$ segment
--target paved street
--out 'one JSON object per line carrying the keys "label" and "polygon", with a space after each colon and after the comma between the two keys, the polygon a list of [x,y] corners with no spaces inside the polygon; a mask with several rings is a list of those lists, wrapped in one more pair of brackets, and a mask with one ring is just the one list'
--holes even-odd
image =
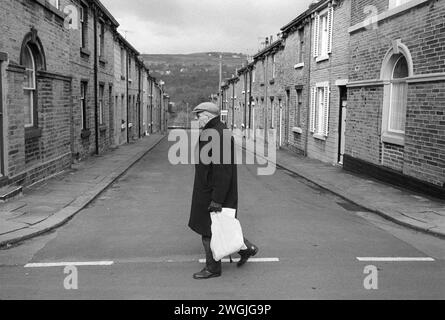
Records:
{"label": "paved street", "polygon": [[[91,204],[66,225],[49,234],[30,240],[10,249],[0,251],[0,299],[92,299],[97,298],[108,299],[445,299],[445,251],[444,240],[403,228],[359,208],[283,170],[277,170],[274,176],[258,177],[255,166],[239,166],[240,205],[239,216],[246,237],[261,248],[257,258],[278,258],[279,262],[252,262],[239,269],[233,264],[224,264],[222,277],[203,281],[193,280],[192,274],[203,267],[197,261],[204,256],[200,237],[187,227],[192,189],[194,167],[186,165],[171,166],[167,158],[169,142],[164,140]],[[91,262],[112,261],[111,265],[78,266],[78,290],[64,289],[64,267],[24,268],[27,263]],[[378,290],[366,290],[363,285],[365,266],[373,265],[378,268]],[[428,261],[359,262],[358,257],[381,257],[432,258]]]}

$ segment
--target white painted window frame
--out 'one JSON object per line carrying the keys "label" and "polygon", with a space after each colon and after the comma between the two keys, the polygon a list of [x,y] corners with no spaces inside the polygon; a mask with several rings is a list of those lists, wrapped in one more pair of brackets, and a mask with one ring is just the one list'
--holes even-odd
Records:
{"label": "white painted window frame", "polygon": [[405,146],[405,132],[398,132],[398,130],[390,130],[390,120],[392,97],[392,77],[397,61],[391,62],[394,55],[401,53],[407,61],[408,67],[408,79],[413,76],[413,64],[412,57],[408,48],[398,40],[393,43],[393,48],[389,49],[382,63],[381,76],[384,86],[384,92],[382,114],[382,119],[381,138],[382,142],[388,143],[401,146]]}
{"label": "white painted window frame", "polygon": [[[329,81],[316,83],[311,89],[310,119],[310,131],[313,135],[314,138],[321,140],[326,140],[329,134],[329,123],[330,89]],[[320,92],[324,93],[320,99]],[[318,118],[317,115],[317,110],[318,112]]]}
{"label": "white painted window frame", "polygon": [[[314,33],[313,42],[313,56],[317,62],[328,60],[332,51],[333,28],[334,14],[334,9],[332,6],[328,6],[328,7],[316,13],[313,20],[313,35]],[[326,30],[322,39],[321,38],[323,30],[322,29],[322,19],[326,18]],[[321,47],[322,43],[323,41],[323,46]]]}
{"label": "white painted window frame", "polygon": [[412,0],[389,0],[388,10],[389,8],[389,10],[405,4],[411,1]]}
{"label": "white painted window frame", "polygon": [[57,9],[60,10],[60,0],[47,0],[49,4],[50,4]]}

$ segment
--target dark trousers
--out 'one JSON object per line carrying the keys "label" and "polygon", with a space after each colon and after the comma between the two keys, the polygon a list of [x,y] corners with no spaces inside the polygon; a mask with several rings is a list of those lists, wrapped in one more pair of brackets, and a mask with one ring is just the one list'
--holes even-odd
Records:
{"label": "dark trousers", "polygon": [[[214,260],[210,245],[211,241],[211,237],[203,236],[202,235],[202,240],[206,256],[206,266],[208,270],[214,273],[220,273],[221,271],[221,261],[216,261]],[[245,238],[244,237],[244,242],[248,249],[252,247],[252,243]]]}

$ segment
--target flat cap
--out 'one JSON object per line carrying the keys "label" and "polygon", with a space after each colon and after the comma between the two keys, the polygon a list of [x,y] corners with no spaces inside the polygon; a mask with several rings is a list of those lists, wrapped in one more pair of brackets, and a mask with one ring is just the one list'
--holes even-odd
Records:
{"label": "flat cap", "polygon": [[213,103],[209,102],[204,102],[195,107],[193,111],[191,112],[195,113],[199,113],[205,111],[206,111],[217,116],[221,115],[220,114],[220,111],[218,106]]}

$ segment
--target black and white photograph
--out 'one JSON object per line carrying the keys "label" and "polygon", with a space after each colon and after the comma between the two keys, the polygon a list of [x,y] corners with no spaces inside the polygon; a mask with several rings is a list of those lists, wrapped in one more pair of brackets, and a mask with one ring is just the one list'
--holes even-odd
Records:
{"label": "black and white photograph", "polygon": [[290,305],[273,304],[282,301],[368,301],[445,300],[445,0],[0,0],[0,300],[118,300],[159,301],[157,319],[200,319],[273,318]]}

